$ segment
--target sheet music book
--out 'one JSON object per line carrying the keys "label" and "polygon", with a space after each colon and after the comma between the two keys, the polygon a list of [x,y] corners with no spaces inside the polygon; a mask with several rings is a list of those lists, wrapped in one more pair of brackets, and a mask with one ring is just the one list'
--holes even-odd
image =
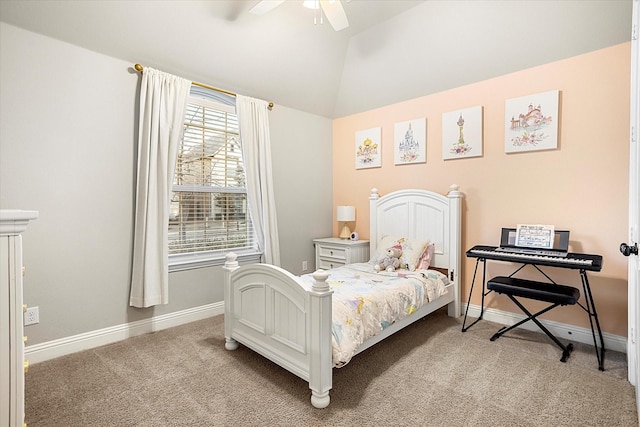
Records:
{"label": "sheet music book", "polygon": [[500,252],[525,253],[530,254],[559,256],[563,257],[567,255],[569,244],[569,236],[570,232],[567,230],[556,230],[554,226],[550,225],[530,225],[520,224],[515,228],[502,228],[500,246],[496,250]]}
{"label": "sheet music book", "polygon": [[551,249],[553,248],[554,240],[554,225],[540,225],[518,224],[516,230],[516,239],[515,246],[528,248]]}

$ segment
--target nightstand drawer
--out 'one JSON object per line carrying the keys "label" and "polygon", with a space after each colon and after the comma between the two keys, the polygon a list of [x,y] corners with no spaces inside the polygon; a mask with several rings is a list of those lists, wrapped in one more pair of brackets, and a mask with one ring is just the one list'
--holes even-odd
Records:
{"label": "nightstand drawer", "polygon": [[319,264],[317,268],[320,269],[327,270],[339,267],[345,265],[345,262],[342,262],[338,260],[330,260],[322,258],[319,259]]}
{"label": "nightstand drawer", "polygon": [[318,255],[321,257],[325,257],[336,258],[342,260],[346,260],[347,256],[346,249],[344,248],[328,247],[329,246],[318,245]]}
{"label": "nightstand drawer", "polygon": [[364,262],[368,261],[369,255],[369,240],[364,240],[354,241],[337,238],[321,238],[319,239],[314,239],[315,250],[316,268],[326,270],[350,264]]}

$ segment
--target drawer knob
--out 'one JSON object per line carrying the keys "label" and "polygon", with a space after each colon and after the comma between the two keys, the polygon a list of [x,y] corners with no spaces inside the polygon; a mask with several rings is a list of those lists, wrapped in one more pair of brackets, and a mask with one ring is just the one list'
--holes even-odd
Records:
{"label": "drawer knob", "polygon": [[330,255],[334,256],[333,255],[333,251],[330,251]]}

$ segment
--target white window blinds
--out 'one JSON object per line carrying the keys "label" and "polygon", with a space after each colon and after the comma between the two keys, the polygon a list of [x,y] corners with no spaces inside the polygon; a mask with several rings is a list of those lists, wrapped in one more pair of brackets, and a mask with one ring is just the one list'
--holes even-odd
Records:
{"label": "white window blinds", "polygon": [[206,251],[256,249],[255,240],[247,207],[246,184],[237,117],[232,107],[208,100],[192,96],[189,101],[185,117],[183,137],[178,152],[171,204],[171,212],[169,224],[169,254],[180,254]]}

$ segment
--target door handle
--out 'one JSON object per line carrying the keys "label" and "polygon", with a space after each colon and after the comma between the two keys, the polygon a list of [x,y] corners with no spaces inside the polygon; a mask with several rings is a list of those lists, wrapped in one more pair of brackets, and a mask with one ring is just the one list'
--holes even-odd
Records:
{"label": "door handle", "polygon": [[638,247],[637,243],[634,243],[634,245],[630,246],[626,243],[622,243],[620,246],[620,251],[624,256],[628,256],[632,254],[637,255],[638,255]]}

